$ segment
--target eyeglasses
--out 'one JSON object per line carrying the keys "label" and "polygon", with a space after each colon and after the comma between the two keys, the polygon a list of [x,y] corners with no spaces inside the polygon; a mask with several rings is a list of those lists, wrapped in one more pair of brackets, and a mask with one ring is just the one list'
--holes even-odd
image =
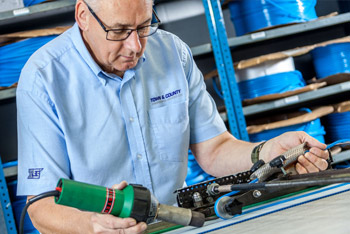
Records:
{"label": "eyeglasses", "polygon": [[139,37],[140,38],[144,38],[153,35],[157,30],[161,22],[160,20],[153,9],[152,10],[153,13],[157,21],[157,22],[152,24],[140,27],[136,29],[107,29],[102,22],[88,4],[84,1],[90,12],[94,17],[106,33],[106,40],[115,41],[121,41],[125,40],[130,36],[133,31],[136,31]]}

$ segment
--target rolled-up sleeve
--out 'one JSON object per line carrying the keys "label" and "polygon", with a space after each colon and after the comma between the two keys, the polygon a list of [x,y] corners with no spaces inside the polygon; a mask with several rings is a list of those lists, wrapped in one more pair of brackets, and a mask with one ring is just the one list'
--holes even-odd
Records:
{"label": "rolled-up sleeve", "polygon": [[63,133],[59,125],[59,120],[55,110],[55,105],[50,99],[44,88],[40,83],[40,76],[38,73],[29,76],[30,72],[23,71],[17,91],[17,113],[18,135],[18,184],[17,195],[35,195],[50,190],[54,189],[59,178],[63,177],[65,178],[69,177],[69,162]]}
{"label": "rolled-up sleeve", "polygon": [[190,144],[199,143],[208,140],[221,134],[227,130],[225,125],[219,114],[215,103],[213,99],[207,91],[203,76],[201,72],[198,68],[193,59],[192,55],[187,45],[183,45],[183,50],[182,57],[184,69],[187,76],[189,86],[189,104],[190,126]]}

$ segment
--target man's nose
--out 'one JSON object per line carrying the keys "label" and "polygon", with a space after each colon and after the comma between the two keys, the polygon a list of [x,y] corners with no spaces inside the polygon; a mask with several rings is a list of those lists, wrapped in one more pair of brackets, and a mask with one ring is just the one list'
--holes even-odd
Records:
{"label": "man's nose", "polygon": [[138,31],[132,31],[128,38],[125,41],[125,47],[126,47],[136,53],[139,53],[141,51],[142,47],[141,43],[140,42],[139,36],[137,32]]}

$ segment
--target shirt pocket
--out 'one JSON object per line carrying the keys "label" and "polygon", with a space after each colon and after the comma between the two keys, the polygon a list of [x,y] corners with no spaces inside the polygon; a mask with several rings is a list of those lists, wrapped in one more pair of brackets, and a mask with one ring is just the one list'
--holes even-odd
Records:
{"label": "shirt pocket", "polygon": [[188,107],[187,102],[181,102],[183,103],[170,104],[157,108],[151,109],[148,111],[150,120],[150,125],[155,144],[162,160],[177,162],[183,162],[186,157],[188,151],[190,136],[189,124]]}

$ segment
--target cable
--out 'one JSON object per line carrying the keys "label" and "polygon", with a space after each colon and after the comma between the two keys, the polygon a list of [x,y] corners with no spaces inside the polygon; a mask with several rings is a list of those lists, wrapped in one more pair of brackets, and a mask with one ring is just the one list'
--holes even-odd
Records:
{"label": "cable", "polygon": [[223,101],[224,99],[222,92],[222,90],[221,92],[217,85],[216,81],[216,77],[213,77],[212,80],[212,82],[214,90],[219,97],[219,99],[220,97]]}
{"label": "cable", "polygon": [[[236,191],[233,191],[222,196],[217,199],[214,206],[214,210],[217,216],[220,218],[225,220],[226,219],[220,216],[218,211],[217,209],[217,205],[220,199],[222,199],[224,197],[231,196],[240,192],[241,191],[234,190]],[[257,178],[255,179],[248,183],[251,184],[258,182],[258,179]]]}
{"label": "cable", "polygon": [[[214,206],[214,210],[217,216],[222,219],[226,219],[221,216],[220,215],[218,211],[217,205],[221,199],[225,197],[234,195],[242,191],[238,190],[235,190],[222,196],[217,199]],[[326,149],[329,149],[340,143],[342,143],[349,142],[350,144],[350,139],[342,139],[327,145]],[[250,184],[253,184],[258,182],[258,178],[255,179],[248,183]],[[307,151],[304,152],[308,152],[308,149]],[[260,183],[263,184],[265,183]]]}
{"label": "cable", "polygon": [[60,192],[56,190],[54,190],[52,191],[46,192],[38,195],[28,200],[27,204],[25,206],[22,211],[20,219],[19,232],[19,234],[23,234],[24,233],[23,229],[25,216],[27,212],[28,207],[33,203],[44,198],[53,196],[58,197],[60,194]]}
{"label": "cable", "polygon": [[327,145],[326,149],[329,149],[340,143],[344,143],[349,142],[350,144],[350,139],[343,139],[339,140]]}

